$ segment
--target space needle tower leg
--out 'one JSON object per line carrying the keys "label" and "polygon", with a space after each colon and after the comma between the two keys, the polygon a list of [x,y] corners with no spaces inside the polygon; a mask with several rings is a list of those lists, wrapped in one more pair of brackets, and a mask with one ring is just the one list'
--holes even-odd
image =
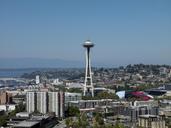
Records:
{"label": "space needle tower leg", "polygon": [[84,96],[92,94],[91,95],[93,98],[94,96],[94,89],[92,79],[91,65],[90,56],[90,48],[91,48],[95,45],[89,41],[86,41],[83,45],[86,49],[86,64],[85,75],[85,79],[83,93]]}

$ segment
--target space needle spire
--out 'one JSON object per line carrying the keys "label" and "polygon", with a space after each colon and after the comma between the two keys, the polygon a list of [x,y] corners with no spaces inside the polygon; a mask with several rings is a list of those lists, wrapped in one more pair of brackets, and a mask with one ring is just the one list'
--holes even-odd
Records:
{"label": "space needle spire", "polygon": [[90,96],[94,97],[94,89],[92,79],[91,65],[90,56],[90,49],[95,45],[89,40],[87,40],[83,45],[84,48],[85,46],[86,50],[86,64],[85,75],[85,79],[83,91],[83,95],[86,96]]}

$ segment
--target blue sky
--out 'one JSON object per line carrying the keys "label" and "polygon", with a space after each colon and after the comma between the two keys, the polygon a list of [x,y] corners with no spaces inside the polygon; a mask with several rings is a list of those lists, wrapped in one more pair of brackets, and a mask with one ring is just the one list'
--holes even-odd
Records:
{"label": "blue sky", "polygon": [[67,60],[84,61],[84,50],[81,45],[86,39],[91,39],[95,46],[92,51],[92,56],[93,62],[103,63],[109,65],[121,65],[138,63],[161,64],[171,64],[171,0],[45,0],[0,0],[0,58],[49,58],[53,59],[57,58]]}

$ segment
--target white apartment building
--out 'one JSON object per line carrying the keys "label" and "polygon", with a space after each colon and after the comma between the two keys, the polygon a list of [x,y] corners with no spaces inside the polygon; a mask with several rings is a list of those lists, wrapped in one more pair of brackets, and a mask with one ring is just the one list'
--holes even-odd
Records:
{"label": "white apartment building", "polygon": [[48,108],[47,103],[47,92],[36,92],[37,104],[37,111],[43,114],[46,114],[47,112],[47,106]]}
{"label": "white apartment building", "polygon": [[34,92],[27,92],[26,101],[26,106],[27,112],[31,113],[35,111],[36,105],[36,93]]}
{"label": "white apartment building", "polygon": [[65,96],[63,92],[51,92],[41,91],[37,91],[35,92],[27,92],[27,112],[31,113],[37,111],[43,114],[47,114],[49,112],[54,112],[57,118],[58,117],[62,117],[60,118],[64,117],[64,106]]}

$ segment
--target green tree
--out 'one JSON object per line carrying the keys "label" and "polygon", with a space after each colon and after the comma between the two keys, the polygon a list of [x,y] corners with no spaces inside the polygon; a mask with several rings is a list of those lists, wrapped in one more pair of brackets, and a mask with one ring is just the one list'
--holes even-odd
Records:
{"label": "green tree", "polygon": [[26,107],[24,104],[20,103],[17,107],[16,105],[16,110],[15,108],[16,113],[25,111],[25,107]]}
{"label": "green tree", "polygon": [[71,88],[67,90],[68,92],[75,93],[82,93],[82,90],[78,88]]}
{"label": "green tree", "polygon": [[116,123],[113,128],[124,128],[124,125],[119,123],[120,122],[116,122]]}
{"label": "green tree", "polygon": [[116,94],[110,93],[106,92],[108,91],[104,91],[100,93],[98,93],[97,97],[100,99],[119,99],[119,98]]}
{"label": "green tree", "polygon": [[65,122],[65,123],[67,127],[68,128],[72,127],[74,123],[72,118],[70,117],[66,119]]}
{"label": "green tree", "polygon": [[171,125],[168,125],[168,128],[171,128]]}
{"label": "green tree", "polygon": [[78,117],[78,124],[79,128],[86,128],[88,124],[87,115],[86,117],[85,113],[84,113]]}
{"label": "green tree", "polygon": [[78,107],[70,106],[69,106],[66,112],[68,115],[69,116],[77,116],[80,112]]}
{"label": "green tree", "polygon": [[7,121],[7,116],[6,115],[2,115],[1,117],[0,115],[0,126],[5,126],[7,122],[6,119]]}
{"label": "green tree", "polygon": [[103,114],[98,113],[94,113],[94,121],[93,128],[104,128],[105,126],[104,121],[102,115]]}
{"label": "green tree", "polygon": [[100,125],[104,125],[104,122],[101,114],[97,113],[95,117],[96,122]]}
{"label": "green tree", "polygon": [[72,117],[67,118],[65,121],[67,128],[71,128],[69,127],[74,128],[86,128],[87,127],[89,123],[88,124],[87,116],[83,113],[81,116],[79,113],[76,121],[73,121]]}

